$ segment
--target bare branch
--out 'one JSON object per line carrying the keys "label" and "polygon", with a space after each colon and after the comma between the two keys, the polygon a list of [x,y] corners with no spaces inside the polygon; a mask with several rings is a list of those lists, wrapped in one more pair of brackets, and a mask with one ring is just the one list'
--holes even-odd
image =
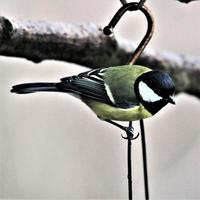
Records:
{"label": "bare branch", "polygon": [[[1,17],[0,20],[0,55],[26,58],[27,59],[37,63],[47,59],[53,59],[76,63],[82,65],[93,68],[117,65],[127,64],[135,48],[131,42],[118,40],[114,37],[103,36],[101,28],[94,24],[76,24],[56,23],[23,21],[11,20]],[[177,92],[185,92],[200,98],[200,58],[193,58],[193,57],[180,54],[167,53],[148,49],[143,53],[138,61],[139,64],[155,69],[159,69],[167,71],[172,74],[176,83]]]}

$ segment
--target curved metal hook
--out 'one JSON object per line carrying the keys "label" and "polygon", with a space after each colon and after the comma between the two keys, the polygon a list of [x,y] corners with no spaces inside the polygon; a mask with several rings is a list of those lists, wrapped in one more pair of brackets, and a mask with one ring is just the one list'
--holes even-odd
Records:
{"label": "curved metal hook", "polygon": [[143,6],[146,1],[147,0],[141,0],[138,4],[138,9],[139,9]]}
{"label": "curved metal hook", "polygon": [[136,49],[133,54],[133,56],[129,64],[132,65],[134,64],[137,59],[141,54],[147,45],[151,38],[153,34],[154,28],[154,22],[153,17],[150,11],[147,7],[142,4],[144,6],[138,8],[139,4],[145,1],[143,0],[140,1],[142,2],[138,3],[128,3],[123,5],[117,12],[111,20],[109,24],[103,29],[104,34],[109,36],[110,35],[114,32],[113,31],[114,28],[126,11],[135,11],[140,10],[145,16],[147,20],[148,26],[147,31],[145,35],[140,43]]}

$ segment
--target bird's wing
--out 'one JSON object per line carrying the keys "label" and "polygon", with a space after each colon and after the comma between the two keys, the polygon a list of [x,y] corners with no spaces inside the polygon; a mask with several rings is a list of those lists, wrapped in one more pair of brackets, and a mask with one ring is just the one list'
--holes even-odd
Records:
{"label": "bird's wing", "polygon": [[102,102],[116,107],[123,108],[129,108],[139,104],[135,96],[134,88],[134,84],[137,77],[149,69],[145,67],[139,66],[132,66],[128,65],[126,66],[118,66],[105,68],[101,68],[82,73],[77,76],[68,77],[61,79],[61,83],[58,83],[58,88],[63,91],[70,92],[77,94],[84,98],[88,98]]}
{"label": "bird's wing", "polygon": [[76,76],[66,77],[67,78],[62,78],[60,83],[57,84],[57,86],[60,90],[68,92],[71,92],[78,95],[83,98],[87,98],[105,103],[113,106],[113,103],[109,97],[106,91],[103,76],[103,71],[107,70],[103,68],[98,68],[100,69],[91,70],[80,74]]}

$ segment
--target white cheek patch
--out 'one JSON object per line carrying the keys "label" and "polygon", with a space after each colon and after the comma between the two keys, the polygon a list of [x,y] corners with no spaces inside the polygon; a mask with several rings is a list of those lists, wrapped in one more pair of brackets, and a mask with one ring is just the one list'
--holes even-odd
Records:
{"label": "white cheek patch", "polygon": [[149,102],[154,102],[158,101],[162,99],[162,97],[158,96],[150,87],[149,88],[147,84],[141,81],[139,84],[139,92],[143,100]]}

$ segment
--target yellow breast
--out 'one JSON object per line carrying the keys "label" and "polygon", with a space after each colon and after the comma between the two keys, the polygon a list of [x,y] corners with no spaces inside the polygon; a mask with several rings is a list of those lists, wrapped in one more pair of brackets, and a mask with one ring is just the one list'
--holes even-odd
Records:
{"label": "yellow breast", "polygon": [[85,102],[96,114],[97,116],[103,120],[107,119],[121,121],[134,121],[150,117],[153,115],[147,111],[142,105],[136,106],[135,107],[126,109],[118,108],[102,103],[95,101],[92,100]]}

